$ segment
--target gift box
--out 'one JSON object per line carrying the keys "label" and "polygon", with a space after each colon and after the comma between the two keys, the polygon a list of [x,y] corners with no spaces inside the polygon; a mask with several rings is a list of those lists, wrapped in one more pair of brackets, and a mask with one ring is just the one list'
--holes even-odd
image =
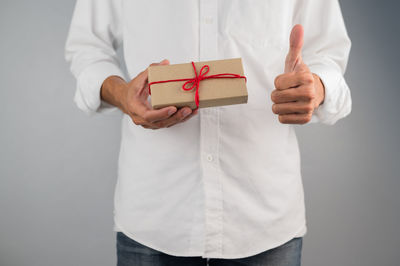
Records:
{"label": "gift box", "polygon": [[151,104],[154,109],[158,109],[168,106],[175,106],[178,108],[187,106],[193,109],[199,108],[228,105],[247,103],[248,95],[246,85],[246,78],[244,74],[241,58],[231,59],[188,63],[182,64],[151,66],[148,69],[149,91],[151,95]]}

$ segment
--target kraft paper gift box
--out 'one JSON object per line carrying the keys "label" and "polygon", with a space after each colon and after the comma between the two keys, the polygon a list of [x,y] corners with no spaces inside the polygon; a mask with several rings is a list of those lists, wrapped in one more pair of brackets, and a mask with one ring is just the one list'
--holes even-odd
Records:
{"label": "kraft paper gift box", "polygon": [[[148,70],[149,88],[151,95],[151,104],[154,109],[159,109],[168,106],[175,106],[178,108],[188,106],[193,109],[197,109],[196,98],[196,83],[198,82],[198,101],[199,108],[247,103],[248,96],[242,62],[241,58],[231,59],[188,63],[182,64],[155,66],[150,66]],[[197,73],[197,80],[195,70]]]}

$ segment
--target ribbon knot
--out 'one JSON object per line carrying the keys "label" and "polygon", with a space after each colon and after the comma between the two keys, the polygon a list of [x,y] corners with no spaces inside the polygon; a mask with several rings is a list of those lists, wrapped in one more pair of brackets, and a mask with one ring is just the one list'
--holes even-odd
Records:
{"label": "ribbon knot", "polygon": [[210,68],[208,65],[204,65],[200,70],[199,74],[197,74],[196,66],[195,66],[194,62],[191,62],[195,73],[195,78],[180,79],[168,80],[156,81],[149,83],[149,94],[151,94],[150,86],[153,84],[172,82],[187,81],[182,85],[182,89],[186,91],[190,91],[195,88],[195,101],[197,108],[195,109],[199,108],[199,90],[200,82],[203,80],[207,79],[228,78],[244,78],[246,82],[247,81],[246,77],[237,74],[229,73],[224,73],[212,75],[207,76],[208,71],[209,73]]}
{"label": "ribbon knot", "polygon": [[[199,106],[199,91],[200,81],[206,79],[207,79],[206,75],[209,71],[209,67],[208,65],[204,65],[201,69],[199,75],[197,73],[196,68],[194,62],[191,62],[194,69],[195,75],[195,77],[185,82],[182,87],[183,90],[188,91],[193,90],[191,89],[196,88],[195,93],[195,102],[198,109]],[[189,87],[186,86],[190,84],[192,85]]]}
{"label": "ribbon knot", "polygon": [[[195,86],[196,88],[198,87],[201,80],[206,79],[206,75],[209,71],[209,67],[208,65],[204,65],[201,69],[199,75],[197,75],[196,69],[194,63],[192,62],[193,67],[195,71],[195,75],[196,75],[194,78],[189,80],[184,83],[182,87],[184,91],[185,90],[188,91],[194,88]],[[188,88],[186,86],[190,84],[192,84],[192,86]],[[206,71],[203,73],[204,69]]]}

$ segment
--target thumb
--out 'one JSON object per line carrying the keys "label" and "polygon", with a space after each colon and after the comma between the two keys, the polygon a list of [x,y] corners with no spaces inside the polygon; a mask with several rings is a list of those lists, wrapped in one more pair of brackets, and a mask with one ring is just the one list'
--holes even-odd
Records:
{"label": "thumb", "polygon": [[[143,82],[147,82],[148,80],[148,69],[146,69],[146,70],[140,73],[137,77],[137,78]],[[158,63],[153,63],[149,65],[149,67],[152,66],[165,65],[169,65],[170,63],[168,59],[165,59],[163,60]]]}
{"label": "thumb", "polygon": [[166,59],[162,60],[159,64],[160,65],[169,65],[170,63],[168,59]]}
{"label": "thumb", "polygon": [[148,66],[166,65],[169,65],[170,63],[168,59],[165,59],[163,60],[158,63],[153,63]]}
{"label": "thumb", "polygon": [[304,40],[304,29],[302,25],[298,24],[293,27],[293,28],[290,35],[290,48],[286,58],[285,67],[285,73],[291,72],[295,70],[297,66],[301,64],[302,62],[302,54],[301,56]]}

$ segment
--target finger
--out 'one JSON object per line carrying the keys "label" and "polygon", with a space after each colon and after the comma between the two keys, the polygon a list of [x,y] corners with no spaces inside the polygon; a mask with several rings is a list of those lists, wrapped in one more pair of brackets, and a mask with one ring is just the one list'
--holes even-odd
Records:
{"label": "finger", "polygon": [[[194,110],[193,109],[192,113],[185,118],[179,122],[177,123],[182,123],[187,121],[191,119],[193,117],[198,114],[198,109]],[[169,125],[168,127],[170,127]]]}
{"label": "finger", "polygon": [[152,127],[150,123],[149,123],[139,116],[133,114],[131,115],[130,115],[132,122],[136,125],[142,126],[142,127],[146,128],[150,128]]}
{"label": "finger", "polygon": [[161,61],[160,64],[161,65],[169,65],[170,63],[168,59],[165,59]]}
{"label": "finger", "polygon": [[156,129],[158,129],[160,128],[149,125],[141,125],[143,128],[148,129],[154,129],[152,130]]}
{"label": "finger", "polygon": [[286,58],[285,67],[285,73],[288,73],[295,70],[296,66],[297,65],[301,63],[302,59],[301,54],[304,41],[304,29],[302,25],[298,24],[293,27],[293,28],[290,35],[290,48]]}
{"label": "finger", "polygon": [[[141,84],[144,84],[143,89],[141,92],[143,92],[144,89],[145,92],[149,92],[148,80],[148,67],[146,70],[147,73],[146,74],[147,76],[142,77],[144,78],[144,83]],[[158,63],[153,63],[149,65],[149,67],[153,66],[164,65],[169,65],[170,63],[168,59],[165,59],[163,60]]]}
{"label": "finger", "polygon": [[289,73],[282,74],[278,76],[277,76],[274,82],[275,84],[275,88],[278,90],[283,90],[297,87],[301,85],[308,85],[313,83],[314,82],[314,78],[311,72],[291,72]]}
{"label": "finger", "polygon": [[271,94],[271,99],[275,104],[291,102],[300,101],[310,102],[314,100],[315,98],[315,93],[310,86],[304,85],[301,86],[296,88],[292,88],[284,90],[274,90]]}
{"label": "finger", "polygon": [[314,107],[312,103],[308,102],[292,102],[290,103],[273,104],[272,109],[273,113],[276,114],[282,115],[287,114],[306,114],[311,113],[314,111]]}
{"label": "finger", "polygon": [[198,114],[198,109],[194,110],[193,111],[189,116],[188,116],[181,121],[182,122],[184,122],[190,119],[194,116]]}
{"label": "finger", "polygon": [[[147,84],[148,78],[148,69],[145,69],[145,70],[138,74],[136,78],[135,78],[142,86],[143,87]],[[161,65],[169,65],[169,60],[165,59],[158,63],[154,63],[150,64],[150,66]]]}
{"label": "finger", "polygon": [[287,114],[283,115],[279,115],[279,121],[284,124],[303,124],[307,123],[311,121],[312,114]]}
{"label": "finger", "polygon": [[177,108],[173,106],[165,107],[157,110],[155,109],[151,109],[147,106],[142,103],[141,103],[136,106],[136,114],[140,116],[146,121],[150,123],[152,123],[169,118],[172,115],[177,111]]}
{"label": "finger", "polygon": [[158,63],[154,63],[150,64],[150,66],[163,65],[169,65],[170,63],[168,59],[165,59],[163,60]]}
{"label": "finger", "polygon": [[169,118],[158,122],[154,123],[155,125],[161,128],[164,127],[168,127],[173,125],[182,121],[192,113],[192,112],[191,108],[187,107],[182,107],[184,108],[179,109],[176,113]]}

